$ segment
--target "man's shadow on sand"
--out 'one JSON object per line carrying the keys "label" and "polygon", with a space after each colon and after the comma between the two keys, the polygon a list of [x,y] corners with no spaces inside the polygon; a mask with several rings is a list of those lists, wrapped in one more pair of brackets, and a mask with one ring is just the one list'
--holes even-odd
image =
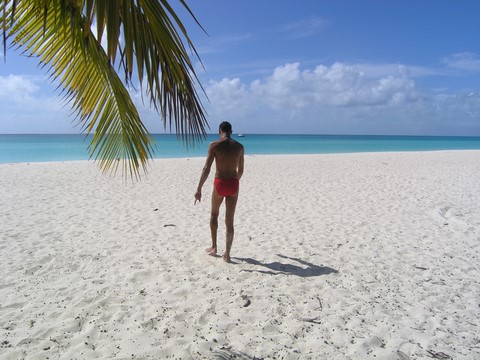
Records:
{"label": "man's shadow on sand", "polygon": [[338,270],[332,268],[327,266],[318,266],[300,259],[277,254],[280,258],[292,260],[307,267],[303,267],[295,264],[288,264],[277,262],[263,263],[257,260],[250,258],[235,258],[235,259],[254,265],[261,266],[270,270],[252,270],[246,269],[242,271],[257,272],[273,275],[295,275],[301,277],[310,277],[333,274],[334,273],[338,273]]}

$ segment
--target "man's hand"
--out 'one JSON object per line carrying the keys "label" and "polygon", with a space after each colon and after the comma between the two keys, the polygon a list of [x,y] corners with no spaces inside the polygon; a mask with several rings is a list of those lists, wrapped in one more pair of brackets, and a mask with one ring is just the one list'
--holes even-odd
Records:
{"label": "man's hand", "polygon": [[194,196],[195,198],[194,205],[198,202],[196,201],[201,202],[201,199],[202,195],[201,190],[197,190],[197,191]]}

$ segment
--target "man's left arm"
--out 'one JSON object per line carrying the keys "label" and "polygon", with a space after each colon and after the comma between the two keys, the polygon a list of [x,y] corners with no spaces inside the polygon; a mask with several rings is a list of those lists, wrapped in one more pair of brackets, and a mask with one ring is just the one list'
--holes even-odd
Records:
{"label": "man's left arm", "polygon": [[242,176],[244,171],[244,148],[242,147],[239,157],[237,169],[237,174],[239,180]]}

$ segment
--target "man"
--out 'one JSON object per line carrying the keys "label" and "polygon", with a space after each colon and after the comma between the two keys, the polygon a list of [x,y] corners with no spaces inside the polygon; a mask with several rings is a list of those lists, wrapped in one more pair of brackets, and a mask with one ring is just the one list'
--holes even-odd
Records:
{"label": "man", "polygon": [[243,174],[244,166],[244,147],[238,142],[231,138],[232,131],[232,127],[230,123],[225,121],[219,125],[219,140],[212,142],[209,146],[206,162],[203,168],[195,196],[195,200],[194,204],[201,201],[202,194],[201,190],[209,175],[213,161],[215,160],[216,168],[212,197],[212,201],[210,223],[212,246],[206,250],[207,254],[215,256],[217,252],[217,235],[219,210],[224,198],[226,205],[226,214],[225,218],[226,230],[226,248],[223,258],[227,263],[231,262],[230,255],[234,234],[234,216],[238,197],[239,187],[239,181]]}

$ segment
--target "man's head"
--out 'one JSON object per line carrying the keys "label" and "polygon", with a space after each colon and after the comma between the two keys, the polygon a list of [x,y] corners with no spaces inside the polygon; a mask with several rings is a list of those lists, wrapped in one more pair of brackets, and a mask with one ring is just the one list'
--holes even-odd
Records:
{"label": "man's head", "polygon": [[219,133],[224,133],[228,135],[231,135],[232,131],[232,127],[230,123],[226,121],[225,121],[221,123],[220,122],[219,129]]}

